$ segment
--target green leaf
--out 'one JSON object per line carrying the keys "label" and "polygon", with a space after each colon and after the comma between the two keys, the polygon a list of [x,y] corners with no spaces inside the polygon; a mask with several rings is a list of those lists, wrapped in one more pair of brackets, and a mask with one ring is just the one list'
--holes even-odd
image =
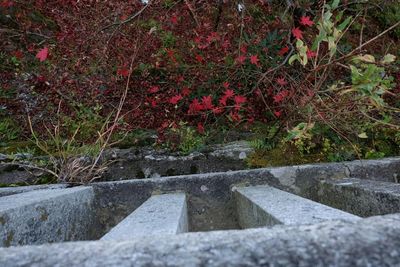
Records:
{"label": "green leaf", "polygon": [[298,56],[297,54],[292,56],[291,56],[288,62],[290,66],[291,65],[292,65],[294,61],[298,60],[299,62],[300,60],[299,54]]}
{"label": "green leaf", "polygon": [[331,8],[334,9],[338,8],[340,1],[341,0],[334,0],[331,5]]}
{"label": "green leaf", "polygon": [[353,61],[357,62],[374,63],[375,63],[375,57],[371,55],[367,54],[363,55],[360,55],[353,58]]}
{"label": "green leaf", "polygon": [[344,12],[342,11],[340,11],[336,16],[335,20],[336,18],[336,22],[338,22],[342,20]]}
{"label": "green leaf", "polygon": [[366,133],[364,132],[360,134],[359,133],[358,137],[364,139],[368,139],[368,137]]}
{"label": "green leaf", "polygon": [[381,62],[383,64],[387,64],[392,63],[396,60],[396,56],[395,56],[391,54],[386,54],[388,55],[385,55]]}
{"label": "green leaf", "polygon": [[350,16],[346,18],[347,19],[343,21],[337,28],[338,30],[343,31],[349,24],[352,19],[352,17]]}

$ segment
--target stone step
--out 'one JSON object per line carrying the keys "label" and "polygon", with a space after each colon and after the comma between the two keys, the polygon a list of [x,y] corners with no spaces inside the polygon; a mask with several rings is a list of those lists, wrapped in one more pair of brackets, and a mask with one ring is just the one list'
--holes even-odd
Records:
{"label": "stone step", "polygon": [[329,220],[338,220],[353,221],[361,219],[360,217],[341,211],[295,195],[269,186],[254,186],[252,187],[237,187],[233,188],[236,200],[239,225],[243,228],[251,228],[269,226],[279,224],[290,225],[313,224]]}
{"label": "stone step", "polygon": [[161,235],[172,235],[187,232],[188,230],[188,223],[186,197],[184,193],[178,193],[172,194],[155,195],[150,198],[138,208],[101,238],[101,240],[110,240],[114,241],[131,240],[142,236]]}
{"label": "stone step", "polygon": [[354,178],[344,178],[346,179],[334,180],[327,180],[321,183],[320,188],[318,191],[318,201],[324,204],[364,217],[396,213],[400,213],[400,184],[380,181]]}
{"label": "stone step", "polygon": [[92,225],[94,216],[93,209],[94,193],[92,187],[76,187],[65,189],[55,189],[37,190],[23,193],[0,197],[0,247],[5,247],[19,245],[28,245],[75,240],[87,240],[89,233],[88,229],[92,229]]}

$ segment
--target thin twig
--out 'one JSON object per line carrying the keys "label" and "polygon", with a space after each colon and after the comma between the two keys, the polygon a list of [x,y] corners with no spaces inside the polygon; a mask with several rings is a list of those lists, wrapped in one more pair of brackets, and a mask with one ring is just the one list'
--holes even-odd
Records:
{"label": "thin twig", "polygon": [[128,17],[127,19],[120,22],[116,22],[102,28],[100,31],[103,31],[108,29],[114,26],[120,26],[122,25],[130,22],[137,17],[142,13],[151,5],[151,1],[148,1],[150,2],[146,5],[140,10],[136,13]]}
{"label": "thin twig", "polygon": [[400,21],[398,22],[387,29],[378,35],[364,43],[359,46],[347,54],[337,59],[333,60],[326,64],[318,66],[311,71],[317,71],[323,68],[325,68],[333,64],[334,63],[338,62],[350,57],[356,53],[358,51],[369,44],[375,41],[390,31],[394,29],[400,25]]}
{"label": "thin twig", "polygon": [[185,3],[189,10],[190,14],[195,22],[198,28],[200,25],[200,24],[194,11],[191,5],[188,1],[189,0],[184,0]]}
{"label": "thin twig", "polygon": [[137,47],[136,45],[136,50],[134,56],[133,54],[132,59],[130,65],[130,69],[125,88],[124,92],[121,98],[113,124],[111,127],[107,137],[99,153],[90,170],[91,173],[99,161],[104,151],[108,145],[112,135],[120,119],[120,114],[125,103],[125,102],[129,88],[129,85],[133,71],[133,64],[137,54]]}

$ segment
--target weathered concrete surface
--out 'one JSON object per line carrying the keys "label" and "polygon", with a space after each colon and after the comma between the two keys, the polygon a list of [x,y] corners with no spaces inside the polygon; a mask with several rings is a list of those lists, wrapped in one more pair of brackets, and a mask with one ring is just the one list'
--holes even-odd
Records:
{"label": "weathered concrete surface", "polygon": [[285,192],[269,186],[255,186],[251,187],[238,187],[234,189],[238,212],[239,225],[243,228],[251,228],[268,226],[272,226],[278,224],[291,225],[310,224],[314,224],[329,220],[337,220],[352,221],[361,219],[360,217],[338,210],[304,198]]}
{"label": "weathered concrete surface", "polygon": [[[261,169],[220,173],[214,173],[153,179],[98,183],[93,185],[95,189],[98,201],[97,205],[99,218],[104,228],[109,229],[120,221],[138,207],[154,193],[165,193],[179,191],[186,191],[188,199],[190,231],[200,231],[220,229],[234,229],[239,227],[236,218],[236,210],[230,189],[234,185],[254,185],[267,184],[312,199],[317,199],[319,180],[336,179],[352,176],[347,165],[358,164],[360,162],[350,162],[345,165],[341,163],[308,165]],[[399,157],[380,161],[379,166],[368,167],[370,161],[364,162],[365,167],[371,174],[378,176],[381,170],[391,165],[393,173],[387,173],[387,177],[391,177],[399,171],[400,161]]]}
{"label": "weathered concrete surface", "polygon": [[329,180],[322,182],[318,193],[319,197],[318,201],[327,205],[364,217],[396,213],[400,212],[400,184],[378,181],[353,178],[346,178],[339,180]]}
{"label": "weathered concrete surface", "polygon": [[235,229],[239,228],[237,220],[236,206],[230,189],[234,186],[268,185],[317,201],[320,181],[331,179],[336,180],[354,176],[350,169],[355,170],[355,174],[362,172],[368,173],[368,178],[384,179],[392,181],[394,176],[400,172],[400,158],[391,158],[383,160],[370,161],[307,165],[224,172],[226,173],[212,173],[149,179],[112,182],[104,182],[93,184],[96,194],[97,203],[96,205],[98,217],[103,228],[109,230],[138,207],[153,194],[181,191],[186,193],[188,200],[189,226],[191,231],[204,231],[220,229]]}
{"label": "weathered concrete surface", "polygon": [[105,235],[100,239],[103,240],[113,241],[134,240],[139,237],[146,236],[172,235],[187,232],[188,230],[188,224],[186,200],[185,194],[181,193],[175,194],[168,194],[152,196],[142,205]]}
{"label": "weathered concrete surface", "polygon": [[247,169],[246,162],[243,160],[254,150],[244,141],[239,142],[234,142],[223,145],[216,145],[208,147],[198,152],[191,153],[190,155],[182,155],[178,153],[173,153],[163,150],[159,151],[149,148],[114,149],[108,152],[108,156],[118,161],[113,166],[112,164],[102,180],[107,181],[112,181],[147,178],[153,178],[169,176],[195,174],[199,173],[220,172],[234,170]]}
{"label": "weathered concrete surface", "polygon": [[97,183],[92,185],[95,191],[97,201],[96,205],[98,217],[104,229],[110,229],[122,220],[147,200],[151,195],[164,193],[185,192],[187,197],[189,224],[190,231],[204,231],[220,229],[237,229],[236,210],[235,203],[232,197],[231,186],[238,184],[278,184],[274,178],[268,171],[260,172],[259,171],[253,172],[243,171],[245,172],[232,172],[194,175],[182,177],[175,177],[135,180],[115,182],[109,182]]}
{"label": "weathered concrete surface", "polygon": [[342,162],[347,167],[350,174],[348,177],[355,177],[363,179],[399,183],[400,179],[400,157],[396,157],[392,158],[389,158],[377,160],[362,160],[350,162]]}
{"label": "weathered concrete surface", "polygon": [[60,189],[65,188],[68,186],[65,184],[53,184],[49,185],[44,185],[28,186],[10,187],[0,188],[0,197],[16,194],[32,191],[36,190],[49,189]]}
{"label": "weathered concrete surface", "polygon": [[184,234],[177,236],[168,236],[158,239],[152,237],[140,239],[132,242],[109,242],[101,241],[57,244],[19,248],[0,249],[0,266],[88,266],[222,266],[344,266],[400,266],[400,214],[381,217],[374,217],[354,222],[326,222],[314,225],[292,226],[276,226],[272,228],[263,228],[244,230],[195,233]]}
{"label": "weathered concrete surface", "polygon": [[94,215],[93,210],[94,193],[92,188],[88,187],[75,187],[77,188],[39,190],[2,197],[0,199],[0,246],[9,246],[33,244],[40,244],[48,242],[56,242],[72,240],[86,240],[90,238],[90,231],[93,226]]}

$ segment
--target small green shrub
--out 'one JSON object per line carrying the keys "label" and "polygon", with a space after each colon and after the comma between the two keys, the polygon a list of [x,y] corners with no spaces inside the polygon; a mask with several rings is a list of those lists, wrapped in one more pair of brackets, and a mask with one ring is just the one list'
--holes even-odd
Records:
{"label": "small green shrub", "polygon": [[[399,21],[400,21],[400,5],[397,1],[393,1],[393,3],[386,3],[382,5],[383,11],[382,11],[378,9],[373,9],[376,11],[371,15],[379,21],[382,30],[383,30],[393,25]],[[393,30],[390,34],[395,37],[395,38],[400,39],[400,29],[398,26],[397,28]],[[387,2],[391,2],[389,1],[384,1]]]}
{"label": "small green shrub", "polygon": [[15,140],[19,137],[21,130],[19,126],[12,120],[9,118],[0,118],[0,143],[3,142],[7,142]]}

